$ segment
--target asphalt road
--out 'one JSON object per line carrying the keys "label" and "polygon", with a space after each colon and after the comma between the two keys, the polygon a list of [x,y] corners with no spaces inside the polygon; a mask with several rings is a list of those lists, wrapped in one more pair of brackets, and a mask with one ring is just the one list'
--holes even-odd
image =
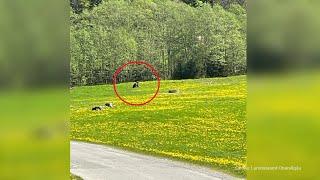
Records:
{"label": "asphalt road", "polygon": [[112,148],[107,146],[87,143],[74,141],[71,141],[70,147],[71,155],[71,165],[70,169],[71,173],[81,177],[86,180],[209,180],[232,179],[236,179],[233,177],[222,173],[216,172],[210,169],[189,164],[156,157],[149,156]]}

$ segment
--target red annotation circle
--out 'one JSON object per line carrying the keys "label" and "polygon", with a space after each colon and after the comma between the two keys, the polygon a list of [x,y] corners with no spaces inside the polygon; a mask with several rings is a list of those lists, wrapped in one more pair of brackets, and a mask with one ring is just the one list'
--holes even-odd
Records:
{"label": "red annotation circle", "polygon": [[[140,106],[145,105],[154,99],[157,95],[159,91],[160,87],[160,77],[158,73],[152,65],[146,62],[142,61],[129,61],[118,68],[113,75],[113,88],[116,95],[119,99],[128,105],[135,106]],[[140,103],[132,103],[127,101],[119,95],[118,90],[117,92],[117,87],[116,85],[117,81],[116,79],[119,73],[127,66],[132,64],[143,65],[144,65],[156,76],[157,80],[157,88],[154,94],[151,98],[144,102]]]}

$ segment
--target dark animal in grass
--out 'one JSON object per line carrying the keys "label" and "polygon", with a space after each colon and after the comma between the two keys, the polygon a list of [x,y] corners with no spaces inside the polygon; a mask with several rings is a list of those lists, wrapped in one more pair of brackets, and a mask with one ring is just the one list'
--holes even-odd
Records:
{"label": "dark animal in grass", "polygon": [[135,81],[133,85],[133,88],[135,88],[139,87],[139,82],[137,81]]}
{"label": "dark animal in grass", "polygon": [[36,138],[41,139],[47,139],[52,137],[53,136],[52,129],[48,127],[38,127],[38,128],[33,131],[35,132],[33,132]]}
{"label": "dark animal in grass", "polygon": [[101,107],[95,106],[97,107],[93,107],[92,110],[94,111],[101,110]]}
{"label": "dark animal in grass", "polygon": [[173,89],[171,90],[169,90],[168,93],[177,93],[177,90]]}
{"label": "dark animal in grass", "polygon": [[105,106],[112,108],[113,108],[113,104],[111,103],[106,103]]}

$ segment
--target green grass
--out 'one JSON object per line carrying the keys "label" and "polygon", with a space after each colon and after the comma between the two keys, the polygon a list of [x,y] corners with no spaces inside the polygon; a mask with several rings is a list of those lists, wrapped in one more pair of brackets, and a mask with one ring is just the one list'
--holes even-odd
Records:
{"label": "green grass", "polygon": [[0,140],[0,167],[1,171],[0,175],[0,179],[67,179],[69,176],[68,170],[69,166],[70,145],[69,141],[67,124],[69,103],[67,90],[60,90],[59,87],[52,87],[47,89],[34,89],[30,90],[20,89],[10,89],[10,91],[0,91],[0,97],[1,101],[0,105],[1,113]]}
{"label": "green grass", "polygon": [[70,179],[73,180],[83,180],[81,177],[74,175],[70,173]]}
{"label": "green grass", "polygon": [[[71,139],[104,144],[140,152],[182,160],[204,165],[239,176],[245,176],[244,168],[246,163],[246,76],[236,76],[234,77],[187,80],[171,80],[161,81],[161,87],[158,96],[146,106],[128,106],[118,99],[114,94],[112,85],[77,87],[71,90]],[[154,81],[140,83],[140,89],[131,89],[132,83],[118,84],[120,94],[132,102],[138,103],[151,97],[157,85]],[[115,103],[115,108],[98,111],[91,111],[92,106],[101,105],[107,102]],[[179,93],[171,94],[167,93],[169,89],[177,89]]]}

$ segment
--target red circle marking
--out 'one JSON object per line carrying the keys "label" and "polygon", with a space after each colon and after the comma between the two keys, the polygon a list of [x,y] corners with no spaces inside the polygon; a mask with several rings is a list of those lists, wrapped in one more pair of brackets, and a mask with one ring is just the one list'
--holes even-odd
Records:
{"label": "red circle marking", "polygon": [[[160,77],[158,73],[152,65],[146,62],[142,61],[129,61],[118,68],[113,75],[113,88],[115,93],[117,97],[125,103],[132,106],[140,106],[145,105],[154,99],[157,95],[159,91],[160,87]],[[116,78],[121,71],[128,65],[132,65],[130,64],[135,64],[142,65],[140,64],[146,65],[147,68],[150,69],[154,76],[155,75],[157,78],[157,89],[154,95],[148,100],[142,103],[132,103],[127,101],[119,95],[118,91],[117,90],[116,84],[117,82]]]}

